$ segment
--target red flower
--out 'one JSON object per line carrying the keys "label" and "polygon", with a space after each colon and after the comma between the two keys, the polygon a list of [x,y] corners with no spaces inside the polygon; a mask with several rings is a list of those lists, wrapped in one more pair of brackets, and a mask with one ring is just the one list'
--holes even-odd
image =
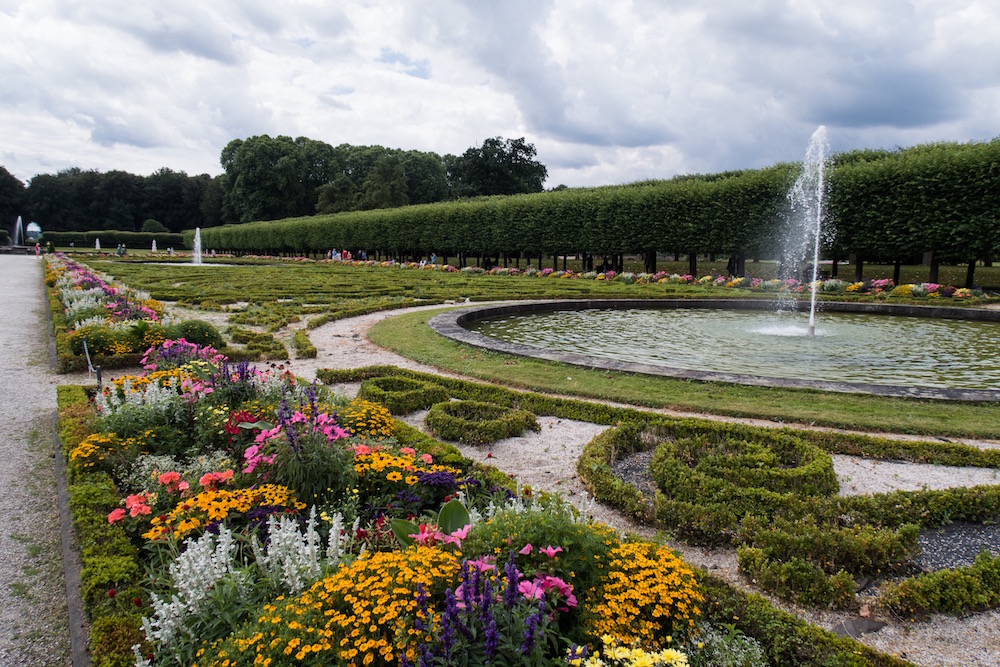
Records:
{"label": "red flower", "polygon": [[116,591],[112,588],[113,589],[109,589],[107,593],[108,597],[113,599],[116,595]]}

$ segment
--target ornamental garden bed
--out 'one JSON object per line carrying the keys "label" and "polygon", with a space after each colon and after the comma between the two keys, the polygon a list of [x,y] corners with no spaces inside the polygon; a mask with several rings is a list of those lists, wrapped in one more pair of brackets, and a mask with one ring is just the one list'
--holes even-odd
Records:
{"label": "ornamental garden bed", "polygon": [[[211,350],[188,345],[186,359],[169,344],[150,352],[151,368],[141,376],[124,376],[92,397],[81,387],[60,387],[60,438],[68,460],[71,511],[81,550],[84,602],[91,619],[91,651],[95,665],[145,664],[465,664],[563,664],[587,650],[613,664],[707,665],[747,655],[747,664],[849,662],[853,664],[903,665],[907,663],[817,630],[688,566],[667,548],[651,542],[624,538],[605,526],[588,521],[558,499],[518,488],[494,469],[471,464],[449,446],[394,421],[386,408],[361,400],[348,402],[291,376],[227,361]],[[518,398],[489,388],[449,382],[451,394],[490,393],[502,403]],[[392,528],[401,519],[414,523],[405,550]],[[752,634],[727,624],[742,613],[750,614]]]}

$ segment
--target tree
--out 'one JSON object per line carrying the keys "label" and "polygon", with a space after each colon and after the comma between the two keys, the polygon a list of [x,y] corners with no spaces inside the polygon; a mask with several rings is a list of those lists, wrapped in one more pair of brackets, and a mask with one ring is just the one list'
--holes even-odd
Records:
{"label": "tree", "polygon": [[484,141],[480,148],[472,147],[451,162],[449,175],[453,192],[456,196],[465,197],[541,192],[547,173],[546,167],[534,159],[537,150],[523,138],[505,140],[499,136]]}
{"label": "tree", "polygon": [[4,167],[0,166],[0,229],[14,228],[17,216],[23,213],[22,209],[25,195],[25,185]]}
{"label": "tree", "polygon": [[220,160],[228,178],[222,182],[224,191],[224,208],[234,213],[239,222],[276,219],[301,215],[306,193],[306,160],[301,146],[286,136],[271,137],[266,134],[242,140],[233,140],[223,149]]}
{"label": "tree", "polygon": [[398,155],[389,154],[383,157],[375,164],[362,185],[362,190],[359,202],[359,209],[366,210],[381,208],[391,208],[405,206],[408,202],[406,177],[403,168],[402,162]]}

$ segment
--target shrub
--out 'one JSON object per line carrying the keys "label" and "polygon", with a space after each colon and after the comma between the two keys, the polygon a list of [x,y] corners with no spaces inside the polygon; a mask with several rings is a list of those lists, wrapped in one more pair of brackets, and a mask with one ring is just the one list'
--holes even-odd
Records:
{"label": "shrub", "polygon": [[636,643],[658,649],[667,647],[674,642],[681,643],[692,630],[700,616],[700,605],[703,599],[692,570],[668,548],[644,542],[623,543],[613,549],[602,577],[593,594],[594,603],[588,607],[586,623],[593,636],[609,635],[618,641],[627,644]]}
{"label": "shrub", "polygon": [[1000,606],[1000,557],[993,557],[987,552],[980,554],[971,566],[929,573],[887,584],[879,595],[879,605],[903,616],[922,615],[932,613],[964,614]]}
{"label": "shrub", "polygon": [[764,590],[771,591],[783,598],[812,606],[829,606],[835,608],[848,607],[853,600],[856,585],[851,575],[842,570],[829,577],[821,568],[801,558],[794,556],[778,561],[769,559],[762,550],[749,547],[740,547],[738,551],[739,567],[746,577]]}
{"label": "shrub", "polygon": [[448,400],[448,393],[443,387],[437,384],[409,378],[392,376],[369,379],[362,381],[357,398],[374,401],[385,404],[393,415],[405,415]]}
{"label": "shrub", "polygon": [[338,422],[353,436],[363,439],[380,440],[394,436],[398,426],[387,409],[381,405],[361,399],[354,399],[339,413]]}
{"label": "shrub", "polygon": [[301,330],[296,330],[293,336],[292,343],[297,358],[316,358],[318,353],[317,349],[310,341],[305,331]]}
{"label": "shrub", "polygon": [[534,414],[523,410],[502,407],[491,403],[476,401],[458,401],[446,403],[439,403],[431,407],[425,419],[425,424],[440,438],[474,444],[486,444],[506,438],[519,436],[526,430],[540,431],[540,427]]}

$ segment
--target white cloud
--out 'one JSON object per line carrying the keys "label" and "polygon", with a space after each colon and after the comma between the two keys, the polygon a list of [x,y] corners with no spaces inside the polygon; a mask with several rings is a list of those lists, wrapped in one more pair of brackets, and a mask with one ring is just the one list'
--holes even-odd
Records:
{"label": "white cloud", "polygon": [[101,0],[81,4],[63,0],[0,1],[0,78],[6,87],[0,105],[4,141],[0,164],[22,179],[72,166],[149,173],[162,166],[194,173],[219,173],[218,154],[228,141],[257,134],[304,136],[323,141],[459,153],[491,136],[527,137],[549,169],[549,184],[590,185],[757,166],[799,159],[815,126],[827,123],[834,150],[949,140],[982,140],[996,135],[1000,115],[1000,6],[988,0],[731,0],[727,2],[632,0],[609,4],[591,0],[512,0],[500,3],[459,0],[327,3],[320,0],[226,0],[200,5],[174,0],[147,3]]}

